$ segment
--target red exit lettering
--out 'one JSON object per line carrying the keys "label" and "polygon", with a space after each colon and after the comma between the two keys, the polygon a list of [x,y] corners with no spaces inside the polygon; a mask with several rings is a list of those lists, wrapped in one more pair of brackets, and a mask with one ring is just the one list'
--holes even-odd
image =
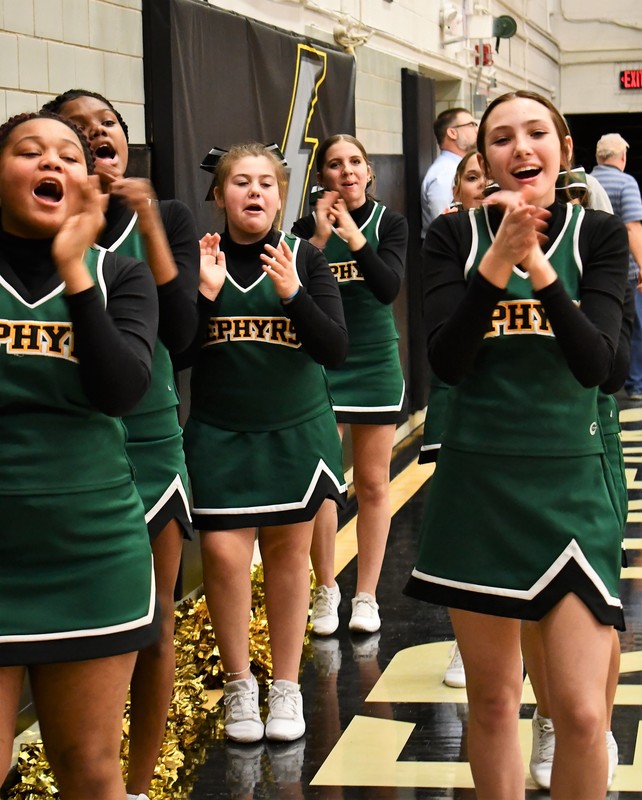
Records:
{"label": "red exit lettering", "polygon": [[638,70],[624,70],[620,72],[620,84],[623,89],[638,89],[642,88],[642,69]]}

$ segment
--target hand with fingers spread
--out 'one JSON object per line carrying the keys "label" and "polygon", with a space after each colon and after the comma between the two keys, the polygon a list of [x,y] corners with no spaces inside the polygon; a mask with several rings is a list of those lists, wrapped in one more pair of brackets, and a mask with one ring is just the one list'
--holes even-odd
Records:
{"label": "hand with fingers spread", "polygon": [[227,272],[225,255],[220,249],[220,235],[207,233],[199,241],[201,254],[200,263],[200,275],[199,292],[210,300],[215,300],[219,293],[224,283]]}
{"label": "hand with fingers spread", "polygon": [[294,264],[293,254],[287,243],[283,239],[276,248],[266,243],[265,247],[266,253],[260,255],[264,270],[273,282],[276,291],[279,297],[284,301],[291,299],[297,293],[300,284]]}

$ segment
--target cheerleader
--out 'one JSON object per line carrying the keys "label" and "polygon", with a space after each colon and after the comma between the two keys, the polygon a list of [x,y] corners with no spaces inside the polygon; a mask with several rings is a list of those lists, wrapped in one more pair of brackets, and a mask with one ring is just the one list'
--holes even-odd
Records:
{"label": "cheerleader", "polygon": [[[338,133],[323,142],[317,153],[317,179],[324,192],[315,205],[314,213],[295,222],[292,231],[323,250],[341,290],[350,341],[348,356],[341,368],[326,370],[341,438],[346,425],[350,425],[353,455],[353,482],[358,503],[357,526],[357,581],[349,627],[354,632],[373,633],[381,626],[376,593],[390,527],[391,513],[389,490],[390,465],[396,425],[405,418],[405,390],[392,307],[402,283],[408,236],[407,220],[375,200],[369,191],[375,176],[363,145],[353,136]],[[311,555],[317,584],[313,597],[311,621],[314,633],[327,636],[337,630],[340,592],[334,576],[334,553],[337,530],[336,506],[325,503],[316,519]]]}
{"label": "cheerleader", "polygon": [[618,596],[622,515],[604,467],[604,446],[597,417],[597,389],[613,373],[626,286],[627,240],[623,225],[611,215],[556,201],[555,188],[559,170],[569,166],[570,144],[564,119],[550,102],[536,93],[520,91],[500,96],[489,105],[479,126],[478,147],[487,176],[497,182],[500,192],[492,197],[504,210],[483,207],[471,215],[443,215],[432,224],[424,244],[425,315],[430,363],[439,377],[453,386],[439,460],[427,494],[418,561],[405,591],[413,597],[448,606],[465,667],[469,707],[468,750],[478,799],[507,800],[524,796],[524,773],[517,732],[522,685],[520,619],[539,620],[556,740],[550,796],[566,800],[604,798],[607,780],[606,691],[613,627],[623,628],[622,604]]}
{"label": "cheerleader", "polygon": [[23,675],[27,670],[43,741],[61,796],[68,800],[119,800],[126,795],[119,760],[124,708],[137,650],[150,646],[158,635],[152,559],[141,500],[135,488],[120,416],[134,409],[149,386],[158,311],[152,278],[145,263],[91,247],[105,221],[98,183],[88,181],[94,158],[83,135],[73,124],[47,112],[15,116],[0,128],[0,480],[0,505],[5,523],[0,548],[0,783],[9,767]]}
{"label": "cheerleader", "polygon": [[197,323],[196,303],[199,266],[198,238],[192,214],[184,204],[176,200],[158,201],[149,180],[125,177],[128,163],[128,127],[119,113],[103,95],[76,88],[60,95],[43,107],[71,119],[85,132],[91,146],[103,192],[108,196],[106,224],[97,243],[110,251],[145,259],[152,273],[159,307],[159,329],[155,347],[151,386],[138,406],[122,419],[127,429],[127,450],[136,471],[136,484],[142,499],[153,552],[158,598],[162,615],[162,634],[155,644],[139,654],[132,682],[127,786],[130,798],[146,797],[164,737],[167,714],[173,688],[175,665],[174,638],[174,594],[180,563],[183,538],[192,536],[182,432],[178,419],[178,396],[175,385],[171,356],[185,349],[193,339]]}
{"label": "cheerleader", "polygon": [[[230,739],[247,742],[261,739],[294,740],[303,735],[305,729],[298,675],[309,604],[309,556],[314,516],[324,499],[342,503],[345,494],[340,445],[322,366],[337,368],[346,354],[347,336],[338,287],[322,254],[308,243],[275,228],[285,184],[285,167],[268,147],[256,144],[234,146],[216,165],[214,196],[227,221],[223,234],[207,234],[201,241],[201,335],[196,339],[191,382],[191,408],[185,431],[186,454],[192,483],[194,525],[200,530],[206,598],[227,680],[224,688],[225,730]],[[252,564],[256,529],[263,566],[273,672],[265,729],[259,713],[257,682],[250,669],[249,630]]]}

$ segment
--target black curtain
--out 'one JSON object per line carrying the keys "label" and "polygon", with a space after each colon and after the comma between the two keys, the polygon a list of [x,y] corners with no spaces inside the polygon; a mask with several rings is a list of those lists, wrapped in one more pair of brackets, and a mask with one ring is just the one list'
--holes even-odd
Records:
{"label": "black curtain", "polygon": [[213,204],[204,200],[211,179],[198,167],[202,159],[213,146],[225,149],[236,142],[255,141],[279,144],[288,161],[290,177],[283,227],[289,229],[292,221],[307,209],[307,197],[316,175],[314,159],[318,145],[326,136],[339,132],[355,133],[354,90],[356,69],[353,57],[331,47],[214,7],[200,0],[143,0],[143,16],[147,135],[152,151],[152,178],[160,197],[175,197],[186,202],[195,214],[200,233],[212,228]]}
{"label": "black curtain", "polygon": [[428,394],[429,375],[422,307],[421,262],[421,223],[420,190],[422,179],[431,163],[439,153],[432,128],[435,115],[435,84],[433,80],[407,69],[402,69],[402,80],[403,147],[405,160],[407,220],[409,225],[409,240],[407,264],[408,352],[408,393],[411,412],[426,407]]}

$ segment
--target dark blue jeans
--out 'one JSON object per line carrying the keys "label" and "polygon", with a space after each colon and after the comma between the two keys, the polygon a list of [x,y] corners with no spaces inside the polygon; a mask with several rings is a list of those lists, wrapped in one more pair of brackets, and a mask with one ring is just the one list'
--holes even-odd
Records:
{"label": "dark blue jeans", "polygon": [[642,293],[637,288],[637,279],[629,279],[635,298],[635,316],[631,338],[630,351],[630,359],[629,374],[625,382],[625,387],[627,394],[642,395]]}

